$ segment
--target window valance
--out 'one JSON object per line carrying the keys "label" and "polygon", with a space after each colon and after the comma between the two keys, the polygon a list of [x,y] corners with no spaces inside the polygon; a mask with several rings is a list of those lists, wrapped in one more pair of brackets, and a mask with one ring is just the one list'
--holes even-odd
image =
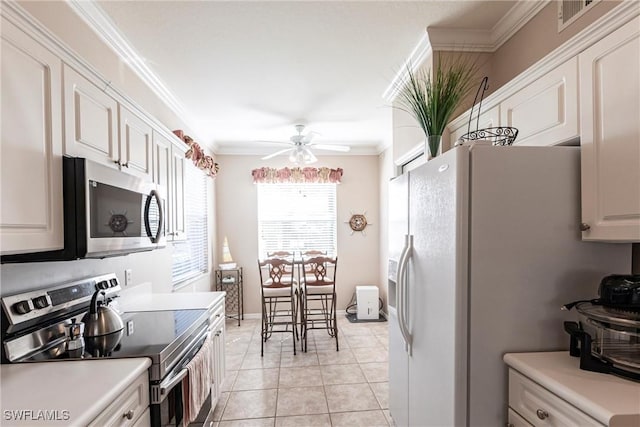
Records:
{"label": "window valance", "polygon": [[314,168],[316,167],[306,167],[302,168],[298,167],[290,168],[286,167],[281,169],[264,167],[252,170],[252,175],[254,183],[340,183],[343,173],[343,168],[332,169],[327,167]]}

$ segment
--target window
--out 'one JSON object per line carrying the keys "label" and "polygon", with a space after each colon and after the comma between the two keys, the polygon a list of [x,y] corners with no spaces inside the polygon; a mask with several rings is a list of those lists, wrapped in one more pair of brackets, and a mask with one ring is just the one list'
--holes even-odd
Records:
{"label": "window", "polygon": [[259,249],[260,257],[265,257],[267,252],[278,251],[286,251],[293,252],[311,250],[318,250],[325,251],[330,255],[336,253],[336,183],[320,184],[314,183],[288,184],[258,184],[258,221]]}
{"label": "window", "polygon": [[185,169],[185,204],[186,240],[173,242],[174,247],[172,273],[172,280],[174,286],[208,271],[208,241],[207,218],[207,180],[207,176],[197,168],[187,165]]}

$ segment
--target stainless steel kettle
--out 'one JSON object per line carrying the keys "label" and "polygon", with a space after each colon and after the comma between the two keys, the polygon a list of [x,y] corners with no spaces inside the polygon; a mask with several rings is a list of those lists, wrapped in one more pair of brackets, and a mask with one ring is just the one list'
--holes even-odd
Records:
{"label": "stainless steel kettle", "polygon": [[[85,314],[82,321],[85,325],[84,338],[87,351],[95,357],[106,356],[110,354],[116,347],[119,343],[123,335],[124,325],[122,318],[115,310],[108,306],[109,301],[107,301],[104,290],[97,290],[92,297],[89,312]],[[104,298],[102,302],[97,299],[102,295]]]}

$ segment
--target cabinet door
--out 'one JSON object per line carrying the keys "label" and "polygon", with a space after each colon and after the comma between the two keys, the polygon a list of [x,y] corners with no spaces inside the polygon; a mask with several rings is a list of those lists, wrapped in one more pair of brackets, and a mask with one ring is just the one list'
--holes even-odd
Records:
{"label": "cabinet door", "polygon": [[470,131],[474,131],[480,129],[492,127],[496,127],[500,125],[500,112],[499,105],[497,105],[491,109],[481,113],[479,120],[476,115],[477,111],[474,110],[474,116],[469,127],[468,116],[465,114],[467,118],[463,125],[453,129],[450,132],[449,142],[451,147],[455,146],[456,143],[460,137]]}
{"label": "cabinet door", "polygon": [[82,157],[118,168],[119,153],[118,149],[117,102],[87,79],[70,67],[64,65],[65,131],[64,153],[71,156]]}
{"label": "cabinet door", "polygon": [[640,18],[636,18],[580,54],[581,134],[582,206],[582,220],[589,228],[582,233],[583,240],[627,241],[640,241],[640,38]]}
{"label": "cabinet door", "polygon": [[1,22],[2,27],[1,44],[2,58],[0,62],[1,114],[2,120],[0,154],[0,253],[7,254],[58,249],[63,248],[62,148],[62,113],[61,60],[4,18]]}
{"label": "cabinet door", "polygon": [[224,380],[226,367],[225,364],[225,321],[224,310],[221,319],[213,326],[212,333],[213,333],[214,357],[213,367],[214,381],[212,391],[213,395],[212,398],[217,401],[221,394],[221,386]]}
{"label": "cabinet door", "polygon": [[181,240],[186,238],[185,203],[185,176],[186,160],[184,156],[184,151],[172,145],[171,151],[172,165],[172,175],[171,198],[174,200],[171,203],[172,211],[171,215],[172,220],[171,231],[173,240]]}
{"label": "cabinet door", "polygon": [[508,98],[500,104],[500,120],[501,126],[510,126],[518,129],[519,133],[514,145],[532,145],[537,146],[554,145],[578,138],[578,93],[577,58],[572,58],[566,62]]}
{"label": "cabinet door", "polygon": [[165,206],[165,219],[164,223],[165,231],[165,235],[170,241],[172,236],[172,210],[170,207],[173,201],[171,190],[171,165],[172,161],[171,148],[171,142],[161,134],[154,130],[153,133],[153,182],[164,187],[167,195],[167,206]]}
{"label": "cabinet door", "polygon": [[152,178],[152,127],[135,113],[120,104],[119,112],[120,126],[120,159],[123,170],[150,181]]}

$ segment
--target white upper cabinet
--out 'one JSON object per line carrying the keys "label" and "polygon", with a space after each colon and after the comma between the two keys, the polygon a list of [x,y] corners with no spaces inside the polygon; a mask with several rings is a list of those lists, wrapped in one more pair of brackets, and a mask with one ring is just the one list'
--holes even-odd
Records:
{"label": "white upper cabinet", "polygon": [[500,125],[513,127],[517,128],[519,132],[514,145],[554,145],[579,137],[578,114],[578,89],[577,58],[574,57],[502,101],[500,105]]}
{"label": "white upper cabinet", "polygon": [[185,201],[185,172],[186,162],[184,150],[172,145],[171,150],[171,156],[172,180],[170,196],[170,219],[171,217],[170,231],[167,238],[174,240],[186,239]]}
{"label": "white upper cabinet", "polygon": [[61,60],[3,17],[1,21],[1,45],[2,59],[0,63],[1,103],[0,189],[2,196],[0,207],[0,253],[6,254],[59,249],[63,247],[62,154]]}
{"label": "white upper cabinet", "polygon": [[120,166],[127,172],[149,180],[151,180],[152,170],[152,127],[135,113],[119,104],[120,151],[119,152]]}
{"label": "white upper cabinet", "polygon": [[626,241],[640,241],[640,18],[636,18],[579,55],[581,110],[580,118],[581,126],[582,204],[583,240]]}
{"label": "white upper cabinet", "polygon": [[98,162],[107,164],[117,169],[119,165],[118,129],[117,102],[94,84],[70,67],[65,65],[64,70],[65,128],[65,136],[64,153],[69,156],[82,157]]}
{"label": "white upper cabinet", "polygon": [[171,166],[172,160],[171,148],[172,146],[171,142],[160,133],[154,130],[153,133],[153,182],[164,187],[167,195],[167,206],[165,206],[165,217],[164,221],[165,235],[168,240],[172,240],[172,228],[173,224],[172,219],[172,207],[173,197],[171,192],[172,170]]}
{"label": "white upper cabinet", "polygon": [[71,156],[87,158],[151,181],[152,167],[152,127],[138,115],[122,105],[93,83],[70,67],[64,65],[65,133],[64,153]]}

